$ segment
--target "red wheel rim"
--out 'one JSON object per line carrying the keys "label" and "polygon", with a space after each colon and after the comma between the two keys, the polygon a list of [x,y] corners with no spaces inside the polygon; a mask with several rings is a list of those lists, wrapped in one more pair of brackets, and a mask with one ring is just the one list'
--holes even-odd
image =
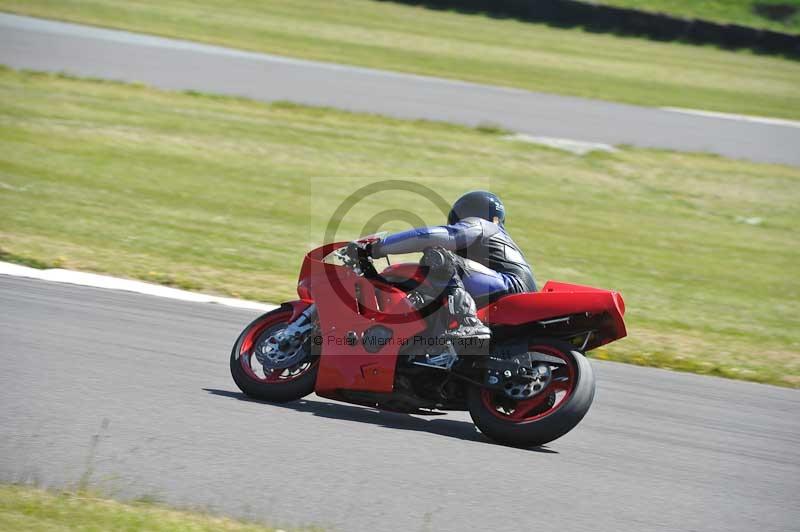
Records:
{"label": "red wheel rim", "polygon": [[[553,365],[553,378],[546,388],[530,399],[516,401],[495,390],[481,389],[481,399],[485,407],[495,416],[506,421],[517,423],[536,421],[548,416],[560,408],[571,396],[577,383],[577,365],[570,355],[563,352],[556,348],[545,345],[531,345],[528,350],[554,356],[564,361],[563,365]],[[555,401],[552,405],[548,405],[551,394],[555,394]]]}
{"label": "red wheel rim", "polygon": [[281,384],[293,381],[305,374],[317,364],[318,358],[309,361],[305,361],[295,366],[281,370],[270,371],[262,368],[263,375],[259,375],[254,369],[252,363],[254,356],[255,341],[264,332],[275,326],[275,332],[281,329],[280,325],[287,326],[293,313],[290,311],[283,313],[270,314],[261,321],[252,325],[243,339],[239,351],[239,360],[243,370],[252,379],[260,383]]}

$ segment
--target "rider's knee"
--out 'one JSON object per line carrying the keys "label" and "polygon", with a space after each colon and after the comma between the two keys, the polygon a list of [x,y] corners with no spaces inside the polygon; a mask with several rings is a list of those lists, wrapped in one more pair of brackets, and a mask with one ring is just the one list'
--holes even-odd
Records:
{"label": "rider's knee", "polygon": [[451,252],[440,247],[428,247],[423,251],[423,255],[420,264],[429,268],[429,274],[433,280],[440,281],[445,281],[455,276],[458,272],[456,263],[454,256]]}

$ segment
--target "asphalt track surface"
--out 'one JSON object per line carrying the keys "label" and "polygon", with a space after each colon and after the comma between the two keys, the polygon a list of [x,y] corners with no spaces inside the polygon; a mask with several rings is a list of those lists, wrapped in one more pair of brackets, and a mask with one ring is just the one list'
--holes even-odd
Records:
{"label": "asphalt track surface", "polygon": [[369,531],[482,530],[657,531],[797,531],[800,521],[800,392],[776,387],[594,361],[599,385],[595,402],[586,419],[571,433],[544,448],[525,450],[493,445],[475,430],[465,412],[434,418],[385,413],[314,397],[284,407],[245,399],[233,383],[228,370],[229,348],[240,330],[255,316],[252,311],[0,275],[0,482],[32,482],[47,486],[76,486],[83,479],[93,487],[120,498],[153,497],[180,507],[197,507],[286,526],[314,523],[330,530]]}
{"label": "asphalt track surface", "polygon": [[690,151],[706,151],[730,157],[800,166],[800,124],[781,125],[684,114],[665,110],[504,88],[334,64],[292,59],[189,42],[5,14],[0,14],[0,63],[16,68],[66,72],[76,75],[144,83],[166,89],[187,89],[247,97],[264,101],[284,100],[406,118],[439,120],[470,125],[493,123],[519,133],[584,141]]}

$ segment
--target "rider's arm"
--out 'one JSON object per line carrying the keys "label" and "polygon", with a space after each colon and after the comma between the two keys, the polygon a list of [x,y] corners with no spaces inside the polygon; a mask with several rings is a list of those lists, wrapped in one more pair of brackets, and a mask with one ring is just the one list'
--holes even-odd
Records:
{"label": "rider's arm", "polygon": [[417,228],[402,232],[389,235],[372,246],[371,255],[377,259],[392,254],[400,254],[420,252],[429,247],[440,247],[452,251],[469,247],[482,236],[483,229],[481,224],[469,220],[465,220],[456,224],[450,225]]}

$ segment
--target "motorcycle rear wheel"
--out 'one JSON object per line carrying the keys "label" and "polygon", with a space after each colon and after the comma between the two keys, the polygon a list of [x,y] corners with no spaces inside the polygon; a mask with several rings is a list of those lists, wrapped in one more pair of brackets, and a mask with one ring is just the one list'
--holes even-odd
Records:
{"label": "motorcycle rear wheel", "polygon": [[560,340],[544,339],[533,341],[528,351],[537,351],[562,359],[565,363],[554,372],[554,378],[547,387],[531,399],[516,402],[500,393],[475,386],[468,390],[468,408],[473,421],[483,434],[498,443],[519,447],[530,447],[543,445],[562,436],[574,428],[584,418],[592,403],[595,390],[595,380],[590,362],[572,345]]}
{"label": "motorcycle rear wheel", "polygon": [[230,368],[233,379],[241,391],[251,397],[272,402],[283,403],[294,401],[306,396],[314,391],[317,373],[319,357],[311,355],[295,367],[275,371],[264,370],[255,359],[254,352],[258,339],[265,335],[273,334],[288,325],[293,313],[291,308],[281,307],[257,318],[244,329],[234,344],[230,358]]}

